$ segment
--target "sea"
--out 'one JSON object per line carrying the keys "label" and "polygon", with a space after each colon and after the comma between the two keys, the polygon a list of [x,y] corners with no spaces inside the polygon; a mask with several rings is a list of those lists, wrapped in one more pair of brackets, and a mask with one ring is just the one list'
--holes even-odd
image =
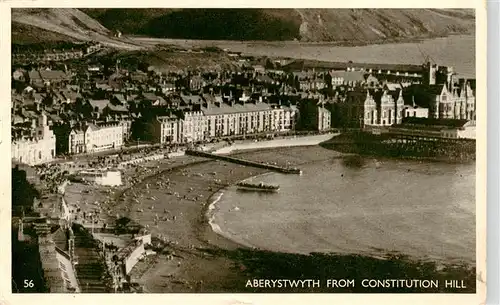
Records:
{"label": "sea", "polygon": [[475,209],[475,164],[452,164],[386,159],[366,158],[361,166],[348,165],[341,158],[302,165],[303,175],[290,175],[270,173],[250,178],[247,182],[277,184],[281,189],[275,193],[242,191],[233,186],[223,190],[215,196],[211,211],[211,226],[217,233],[242,245],[265,250],[304,254],[315,252],[345,254],[359,254],[382,258],[390,254],[406,255],[412,258],[447,263],[459,263],[475,264]]}
{"label": "sea", "polygon": [[[348,166],[340,159],[300,166],[305,173],[301,176],[272,173],[252,178],[249,182],[261,182],[281,185],[278,193],[241,192],[234,186],[218,192],[210,211],[211,217],[210,224],[217,233],[246,246],[275,251],[295,253],[308,253],[315,252],[361,254],[384,257],[388,254],[401,254],[416,258],[447,262],[465,262],[474,264],[476,259],[475,176],[475,164],[451,164],[391,159],[378,160],[368,158],[362,167],[356,168]],[[348,61],[374,63],[422,64],[426,57],[442,66],[452,66],[461,77],[475,78],[475,36],[452,36],[409,43],[400,43],[351,47],[340,47],[327,44],[276,43],[216,43],[220,47],[256,55],[278,56],[335,61]]]}
{"label": "sea", "polygon": [[234,46],[231,48],[242,52],[257,55],[276,57],[287,57],[331,61],[346,62],[350,61],[364,63],[385,63],[408,64],[421,64],[428,60],[442,66],[448,66],[453,67],[458,74],[465,78],[475,78],[475,36],[452,36],[444,38],[438,38],[409,43],[397,43],[347,47],[336,46],[329,44],[286,43],[264,44],[257,43]]}
{"label": "sea", "polygon": [[141,43],[154,43],[180,45],[186,47],[200,47],[213,46],[232,51],[255,56],[282,57],[328,61],[371,63],[412,64],[420,65],[427,61],[433,62],[441,66],[453,67],[462,78],[475,78],[476,73],[475,62],[476,45],[474,35],[453,35],[447,37],[428,39],[413,42],[377,44],[360,46],[341,46],[331,43],[316,43],[292,41],[283,41],[269,42],[255,41],[251,42],[243,41],[222,41],[146,38],[136,37],[135,41]]}

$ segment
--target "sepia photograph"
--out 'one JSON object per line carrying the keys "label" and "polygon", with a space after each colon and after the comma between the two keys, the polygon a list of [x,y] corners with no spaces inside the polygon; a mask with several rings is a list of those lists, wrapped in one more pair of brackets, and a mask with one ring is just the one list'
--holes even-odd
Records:
{"label": "sepia photograph", "polygon": [[478,204],[476,150],[476,139],[485,141],[485,115],[476,109],[486,109],[484,84],[476,86],[476,58],[487,53],[476,54],[476,9],[464,8],[323,8],[60,8],[14,7],[10,9],[11,180],[11,294],[44,293],[155,293],[234,293],[475,294],[484,276],[478,272],[478,237],[486,233],[478,230]]}

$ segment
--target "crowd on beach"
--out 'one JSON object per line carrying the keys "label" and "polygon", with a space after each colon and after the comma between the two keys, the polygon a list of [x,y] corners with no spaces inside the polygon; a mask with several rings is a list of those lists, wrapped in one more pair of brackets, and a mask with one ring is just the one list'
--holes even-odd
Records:
{"label": "crowd on beach", "polygon": [[[192,170],[188,168],[176,168],[174,182],[166,175],[158,176],[158,179],[151,178],[163,171],[172,169],[177,166],[189,163],[194,160],[190,157],[169,160],[168,155],[173,150],[158,148],[144,148],[134,152],[127,152],[91,158],[83,157],[69,161],[43,165],[36,168],[38,174],[44,183],[51,186],[50,192],[64,194],[71,216],[71,221],[82,225],[90,231],[112,229],[117,219],[125,216],[134,219],[140,219],[140,223],[147,229],[153,229],[155,237],[155,248],[166,254],[164,258],[171,261],[176,267],[180,269],[182,259],[175,256],[173,249],[180,247],[184,249],[195,249],[195,244],[186,244],[184,240],[181,246],[178,234],[166,234],[165,228],[176,227],[179,220],[181,228],[190,218],[182,214],[190,205],[205,205],[207,196],[226,184],[231,178],[221,175],[218,170]],[[86,183],[71,182],[70,177],[80,171],[87,170],[118,170],[123,173],[122,185],[113,187],[93,185]],[[109,264],[110,273],[118,282],[125,278],[114,266]],[[113,245],[105,245],[108,260],[119,251],[118,247]],[[221,172],[228,172],[230,176],[236,175],[238,166],[232,166],[226,170],[220,167]],[[198,190],[198,185],[186,186],[183,182],[186,178],[189,181],[204,181]],[[176,202],[176,206],[171,209],[168,204]],[[216,166],[224,166],[228,164],[221,163]],[[179,209],[177,205],[187,206]]]}

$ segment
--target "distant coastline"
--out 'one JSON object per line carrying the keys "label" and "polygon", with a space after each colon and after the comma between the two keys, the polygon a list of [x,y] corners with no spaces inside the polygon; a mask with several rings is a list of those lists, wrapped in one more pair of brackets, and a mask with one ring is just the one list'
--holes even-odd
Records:
{"label": "distant coastline", "polygon": [[310,46],[354,47],[359,47],[373,45],[400,44],[409,43],[419,43],[423,41],[428,40],[443,38],[458,37],[462,36],[464,37],[473,36],[472,33],[458,33],[433,33],[423,34],[417,37],[392,37],[383,39],[364,41],[349,41],[345,40],[341,41],[337,40],[327,41],[284,40],[223,40],[201,39],[158,37],[154,37],[142,35],[137,35],[133,34],[123,35],[122,38],[132,41],[139,42],[158,42],[159,44],[170,45],[190,46],[197,47],[206,47],[230,44],[241,45],[254,45],[285,46],[289,45]]}

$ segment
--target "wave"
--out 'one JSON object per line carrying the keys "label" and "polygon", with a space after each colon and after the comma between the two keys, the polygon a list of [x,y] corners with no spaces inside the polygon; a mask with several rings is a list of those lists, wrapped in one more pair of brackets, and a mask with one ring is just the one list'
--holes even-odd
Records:
{"label": "wave", "polygon": [[[285,197],[276,197],[277,202],[271,206],[263,205],[262,209],[271,208],[261,217],[252,200],[256,198],[251,196],[241,201],[235,197],[234,186],[225,189],[224,193],[214,193],[209,222],[213,232],[222,237],[245,247],[267,249],[270,251],[307,254],[312,250],[325,253],[338,253],[382,257],[391,253],[402,252],[405,255],[425,260],[449,262],[455,260],[474,263],[474,258],[468,255],[457,255],[458,252],[471,248],[474,241],[469,236],[468,226],[463,227],[458,222],[469,223],[472,213],[464,213],[463,209],[469,207],[471,200],[466,199],[467,192],[452,198],[438,199],[446,195],[445,192],[436,192],[436,203],[447,203],[448,216],[453,225],[440,225],[439,214],[444,212],[433,204],[421,204],[414,206],[406,201],[420,202],[420,194],[411,191],[413,189],[407,169],[411,169],[411,173],[423,188],[429,185],[429,178],[414,173],[428,170],[428,166],[411,162],[392,161],[383,159],[384,166],[376,170],[377,164],[370,163],[361,175],[360,170],[346,170],[341,162],[335,162],[332,168],[325,168],[321,162],[309,169],[310,172],[318,171],[315,180],[339,183],[347,178],[353,183],[371,184],[374,177],[394,177],[394,173],[399,173],[405,178],[398,192],[408,192],[408,198],[399,205],[397,194],[374,193],[369,196],[359,197],[360,202],[356,204],[328,205],[328,198],[318,198],[318,205],[311,207],[311,213],[317,213],[314,219],[328,220],[333,224],[327,228],[320,224],[322,221],[304,220],[303,206],[299,201],[296,202],[283,199],[288,196],[306,197],[316,193],[310,193],[309,188],[317,184],[307,183],[303,186],[309,189],[301,192],[286,186],[292,182],[285,178],[279,181],[283,189],[289,192]],[[443,171],[449,175],[467,175],[453,166],[439,165],[439,175],[429,174],[435,183],[451,183],[454,188],[467,189],[470,187],[465,177],[460,179],[459,182],[451,182],[440,177]],[[372,242],[381,236],[386,236],[396,228],[403,228],[414,247],[408,247],[408,242],[397,234],[393,236],[396,246],[389,242]],[[264,232],[271,229],[281,242],[275,243],[266,235],[264,239],[259,238],[260,233],[247,233],[244,228],[254,228],[258,225],[260,231]],[[294,230],[282,230],[279,226],[273,226],[271,218],[278,219],[283,212],[288,222],[293,223]],[[270,182],[278,177],[260,178],[266,175],[275,175],[275,173],[265,173],[246,178],[244,182],[259,180]],[[401,213],[409,217],[419,214],[428,216],[431,218],[425,221],[409,218],[413,220],[408,222],[401,221]],[[387,198],[377,203],[381,208],[375,208],[371,204],[361,205],[374,197],[386,196]],[[451,233],[452,227],[463,229],[467,237]],[[358,192],[343,182],[348,199],[353,192]],[[352,173],[342,178],[337,177],[340,170]],[[298,245],[292,246],[286,244],[299,241],[304,238]],[[436,232],[429,232],[429,227],[435,226]],[[236,210],[235,205],[241,209],[237,214],[231,212]],[[363,226],[365,229],[357,233],[358,226]],[[322,168],[325,175],[318,175]],[[382,162],[373,158],[373,163]],[[388,219],[392,225],[385,224]],[[307,196],[298,196],[306,192]],[[440,251],[444,242],[444,249]],[[245,202],[251,203],[248,207]],[[266,200],[274,200],[274,197]]]}
{"label": "wave", "polygon": [[[210,226],[212,231],[221,236],[241,246],[251,248],[255,248],[254,246],[239,239],[235,236],[229,233],[224,231],[215,221],[215,216],[219,210],[217,205],[225,193],[221,190],[212,195],[210,199],[210,203],[207,210],[206,217]],[[242,180],[243,181],[253,178],[252,177]]]}
{"label": "wave", "polygon": [[[208,200],[209,204],[206,211],[205,216],[213,232],[239,245],[251,248],[255,248],[255,246],[249,243],[242,240],[235,235],[225,231],[217,224],[215,218],[219,210],[218,204],[224,196],[224,191],[228,189],[228,187],[224,187],[226,188],[222,188],[213,194]],[[266,176],[273,174],[273,172],[266,172],[261,174],[251,176],[236,182],[235,184],[243,182],[247,182],[256,178]]]}
{"label": "wave", "polygon": [[224,194],[225,193],[221,190],[215,193],[214,193],[210,199],[210,203],[207,210],[206,215],[209,224],[214,232],[220,235],[224,235],[223,234],[222,230],[219,225],[215,223],[215,217],[217,210],[217,204],[220,200]]}

